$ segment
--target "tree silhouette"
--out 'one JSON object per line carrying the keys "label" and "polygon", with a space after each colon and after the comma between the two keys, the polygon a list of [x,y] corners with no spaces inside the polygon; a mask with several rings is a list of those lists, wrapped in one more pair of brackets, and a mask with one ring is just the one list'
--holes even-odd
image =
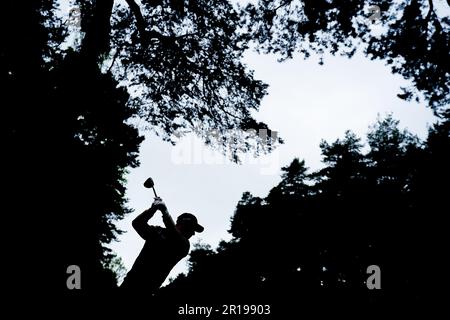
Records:
{"label": "tree silhouette", "polygon": [[[440,177],[448,177],[449,170],[442,160],[448,158],[449,129],[448,121],[439,122],[432,128],[426,141],[421,141],[408,131],[398,129],[399,122],[389,115],[372,126],[367,136],[369,150],[365,153],[361,152],[363,145],[356,135],[347,130],[344,138],[331,143],[321,141],[324,168],[309,174],[304,162],[294,158],[291,164],[282,169],[282,181],[271,190],[266,198],[255,197],[245,191],[231,219],[231,241],[221,243],[216,250],[200,245],[191,252],[189,274],[180,276],[160,291],[159,298],[163,301],[212,301],[219,304],[225,301],[248,303],[252,300],[269,302],[277,306],[279,311],[300,312],[292,306],[301,301],[321,306],[350,301],[356,307],[382,308],[397,305],[424,304],[432,284],[429,279],[437,280],[434,274],[439,266],[444,241],[440,225],[443,221],[442,211],[445,189],[438,184]],[[371,265],[378,265],[382,271],[382,292],[368,290],[365,283],[368,277],[367,269]],[[430,169],[441,174],[430,175]]]}
{"label": "tree silhouette", "polygon": [[[136,113],[135,109],[125,107],[129,97],[125,89],[117,87],[118,83],[110,73],[101,73],[97,67],[88,63],[88,53],[81,54],[68,49],[64,53],[54,47],[56,39],[61,41],[64,31],[55,15],[53,4],[38,1],[27,4],[8,3],[8,12],[31,17],[23,20],[14,15],[7,16],[1,21],[12,26],[13,31],[6,39],[6,45],[2,51],[3,82],[6,88],[3,96],[8,124],[3,127],[6,139],[5,168],[11,169],[7,174],[9,224],[19,226],[21,235],[16,241],[10,257],[14,262],[15,273],[24,275],[30,267],[36,272],[36,279],[32,289],[26,276],[11,277],[12,285],[16,290],[49,288],[53,290],[66,288],[67,266],[79,265],[83,273],[82,289],[113,288],[115,282],[114,275],[106,267],[114,256],[103,246],[116,238],[118,232],[113,223],[129,212],[125,205],[124,174],[127,168],[138,165],[136,159],[139,144],[142,140],[135,128],[126,123]],[[22,32],[26,35],[25,39],[18,36]],[[28,193],[29,184],[33,185]],[[26,50],[30,44],[32,50]]]}
{"label": "tree silhouette", "polygon": [[[130,91],[138,94],[133,94],[128,104],[137,109],[139,117],[148,123],[147,127],[160,135],[166,140],[174,142],[187,132],[195,132],[207,144],[224,149],[229,146],[229,138],[237,139],[241,144],[236,150],[261,152],[262,139],[248,130],[268,129],[267,125],[256,121],[251,115],[252,110],[258,110],[260,102],[266,92],[267,85],[253,78],[253,73],[248,70],[240,60],[247,45],[239,36],[238,30],[241,26],[239,16],[229,1],[188,1],[185,5],[178,1],[142,1],[140,6],[133,0],[126,0],[126,6],[111,0],[91,3],[82,2],[78,3],[88,16],[82,21],[87,31],[81,51],[91,52],[91,59],[97,61],[101,58],[115,74],[118,80],[126,82]],[[238,154],[233,154],[233,160],[238,160]]]}
{"label": "tree silhouette", "polygon": [[[407,100],[424,98],[437,114],[441,114],[445,111],[450,99],[449,56],[450,23],[448,15],[448,6],[444,3],[441,15],[437,14],[437,9],[432,0],[395,1],[379,0],[369,2],[361,0],[354,1],[298,0],[262,0],[254,4],[247,4],[243,18],[247,21],[248,37],[256,40],[259,49],[264,52],[279,53],[283,59],[291,58],[296,51],[307,59],[312,53],[323,54],[327,52],[345,55],[351,57],[359,49],[363,49],[365,54],[371,59],[381,59],[391,66],[392,72],[399,74],[413,83],[410,88],[403,88],[399,97]],[[375,34],[371,25],[379,26],[380,36]],[[379,10],[379,17],[369,18],[375,13],[369,9]]]}

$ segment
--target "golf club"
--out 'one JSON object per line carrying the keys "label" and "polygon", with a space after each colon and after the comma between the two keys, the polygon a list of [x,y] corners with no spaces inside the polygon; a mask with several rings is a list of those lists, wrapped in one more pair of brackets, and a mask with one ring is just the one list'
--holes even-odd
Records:
{"label": "golf club", "polygon": [[144,187],[147,188],[152,188],[154,193],[155,197],[158,197],[155,190],[154,186],[154,182],[152,178],[150,176],[144,183]]}

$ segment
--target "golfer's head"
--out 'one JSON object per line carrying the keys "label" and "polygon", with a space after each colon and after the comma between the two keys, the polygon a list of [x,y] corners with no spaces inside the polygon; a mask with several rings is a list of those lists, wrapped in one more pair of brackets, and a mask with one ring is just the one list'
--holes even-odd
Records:
{"label": "golfer's head", "polygon": [[177,227],[183,235],[187,238],[188,238],[192,237],[195,233],[196,232],[201,233],[199,232],[203,232],[204,228],[199,224],[198,223],[197,219],[193,214],[189,213],[183,213],[177,218],[177,222],[176,223]]}

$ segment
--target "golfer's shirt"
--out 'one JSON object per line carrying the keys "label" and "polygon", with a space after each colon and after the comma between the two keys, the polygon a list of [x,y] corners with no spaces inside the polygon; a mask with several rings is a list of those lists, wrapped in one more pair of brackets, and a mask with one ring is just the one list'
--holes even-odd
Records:
{"label": "golfer's shirt", "polygon": [[189,240],[185,238],[177,231],[155,226],[149,226],[148,232],[146,232],[146,241],[141,251],[132,268],[128,273],[121,287],[125,288],[140,289],[148,291],[152,291],[158,289],[164,281],[174,266],[183,258],[188,254],[190,246]]}

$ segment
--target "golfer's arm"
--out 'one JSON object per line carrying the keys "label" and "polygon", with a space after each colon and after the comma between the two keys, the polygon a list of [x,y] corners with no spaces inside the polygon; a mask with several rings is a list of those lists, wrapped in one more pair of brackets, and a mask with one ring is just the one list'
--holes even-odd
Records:
{"label": "golfer's arm", "polygon": [[132,225],[133,227],[136,231],[142,238],[146,239],[150,231],[150,226],[148,225],[148,221],[152,218],[155,213],[157,209],[156,208],[152,206],[151,208],[146,210],[139,215],[132,221]]}
{"label": "golfer's arm", "polygon": [[162,216],[164,224],[165,225],[167,229],[173,230],[177,230],[175,224],[175,223],[167,210],[163,210],[162,212]]}

